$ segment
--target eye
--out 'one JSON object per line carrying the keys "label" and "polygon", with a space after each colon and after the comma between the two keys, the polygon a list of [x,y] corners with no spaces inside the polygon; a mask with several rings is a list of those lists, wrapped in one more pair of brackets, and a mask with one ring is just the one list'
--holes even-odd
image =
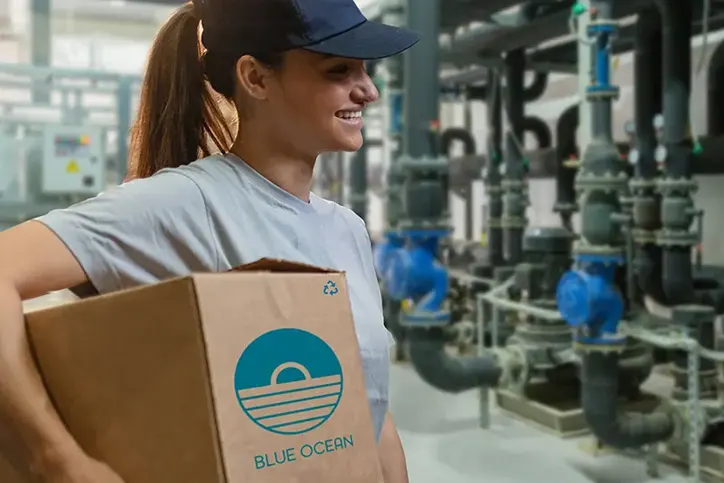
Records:
{"label": "eye", "polygon": [[349,73],[351,69],[350,69],[349,65],[345,64],[341,64],[337,65],[333,66],[335,67],[330,68],[328,72],[333,75],[345,75]]}

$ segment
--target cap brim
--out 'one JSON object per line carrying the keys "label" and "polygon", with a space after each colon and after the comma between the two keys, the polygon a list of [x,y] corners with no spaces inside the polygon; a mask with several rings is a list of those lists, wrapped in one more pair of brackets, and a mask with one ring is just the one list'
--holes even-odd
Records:
{"label": "cap brim", "polygon": [[318,43],[303,48],[310,51],[340,57],[365,60],[373,60],[387,58],[402,53],[416,44],[419,40],[419,35],[411,30],[396,27],[372,21],[366,21],[358,26]]}

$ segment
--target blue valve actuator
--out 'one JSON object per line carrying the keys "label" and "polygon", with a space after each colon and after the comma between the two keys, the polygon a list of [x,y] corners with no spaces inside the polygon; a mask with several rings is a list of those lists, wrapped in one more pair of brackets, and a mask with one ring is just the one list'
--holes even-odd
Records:
{"label": "blue valve actuator", "polygon": [[424,247],[419,246],[408,249],[397,249],[390,258],[387,275],[385,279],[385,287],[389,296],[397,300],[411,299],[416,300],[416,309],[431,312],[440,311],[447,295],[448,283],[448,277],[447,270],[436,259],[433,253]]}
{"label": "blue valve actuator", "polygon": [[390,258],[395,251],[403,247],[405,243],[405,241],[403,237],[395,233],[387,233],[385,240],[384,240],[374,245],[373,250],[373,262],[378,277],[384,280],[389,264]]}
{"label": "blue valve actuator", "polygon": [[620,340],[616,335],[619,323],[624,314],[624,303],[620,293],[613,282],[615,267],[595,264],[584,269],[572,270],[563,275],[558,284],[556,298],[558,309],[563,319],[571,326],[583,329],[578,341],[593,343],[610,343]]}

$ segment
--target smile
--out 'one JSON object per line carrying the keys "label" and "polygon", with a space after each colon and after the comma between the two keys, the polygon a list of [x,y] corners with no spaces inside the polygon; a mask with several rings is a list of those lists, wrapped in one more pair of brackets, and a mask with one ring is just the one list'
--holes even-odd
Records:
{"label": "smile", "polygon": [[362,120],[362,111],[338,111],[335,115],[337,118],[347,123],[355,125],[361,124]]}

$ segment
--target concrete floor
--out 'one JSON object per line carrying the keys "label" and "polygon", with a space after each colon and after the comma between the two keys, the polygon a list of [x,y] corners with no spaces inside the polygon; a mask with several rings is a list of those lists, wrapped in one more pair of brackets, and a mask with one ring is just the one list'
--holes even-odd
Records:
{"label": "concrete floor", "polygon": [[478,392],[474,391],[456,395],[442,393],[422,382],[410,366],[396,364],[392,372],[392,412],[398,426],[406,452],[411,483],[655,483],[683,483],[688,481],[681,471],[660,465],[661,478],[653,479],[647,476],[644,460],[608,453],[593,456],[581,449],[591,438],[563,440],[504,415],[493,409],[490,429],[484,430],[478,427]]}

